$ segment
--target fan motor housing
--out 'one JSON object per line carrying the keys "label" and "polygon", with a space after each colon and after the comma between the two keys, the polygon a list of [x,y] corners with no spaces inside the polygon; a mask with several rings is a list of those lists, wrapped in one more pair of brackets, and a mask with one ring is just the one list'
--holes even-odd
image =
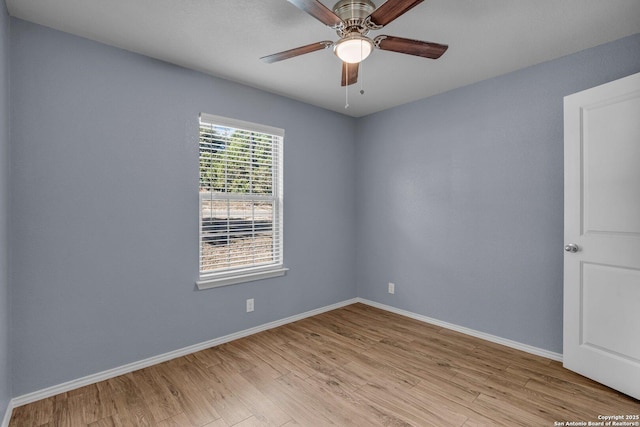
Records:
{"label": "fan motor housing", "polygon": [[369,0],[340,0],[334,5],[333,10],[336,15],[345,22],[344,28],[338,30],[338,35],[343,36],[356,31],[365,36],[370,30],[362,23],[376,8],[375,4]]}

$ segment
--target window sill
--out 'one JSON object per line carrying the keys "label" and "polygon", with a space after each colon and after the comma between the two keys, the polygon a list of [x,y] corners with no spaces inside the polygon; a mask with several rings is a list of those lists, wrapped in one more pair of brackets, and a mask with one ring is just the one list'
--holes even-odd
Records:
{"label": "window sill", "polygon": [[199,291],[202,290],[230,285],[247,282],[275,277],[284,276],[289,269],[282,267],[272,269],[259,271],[241,273],[227,276],[219,277],[203,278],[195,283]]}

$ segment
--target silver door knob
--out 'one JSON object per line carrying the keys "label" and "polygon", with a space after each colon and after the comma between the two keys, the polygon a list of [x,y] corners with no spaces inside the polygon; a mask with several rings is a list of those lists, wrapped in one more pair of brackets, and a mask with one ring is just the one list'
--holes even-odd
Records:
{"label": "silver door knob", "polygon": [[578,245],[571,243],[572,244],[567,244],[564,248],[565,251],[569,252],[574,253],[578,252],[579,248]]}

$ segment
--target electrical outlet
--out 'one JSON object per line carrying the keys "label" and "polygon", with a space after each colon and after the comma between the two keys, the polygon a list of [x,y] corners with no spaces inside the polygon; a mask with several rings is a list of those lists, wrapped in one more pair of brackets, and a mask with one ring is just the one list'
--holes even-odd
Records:
{"label": "electrical outlet", "polygon": [[246,312],[253,312],[254,310],[254,299],[252,298],[246,300]]}
{"label": "electrical outlet", "polygon": [[395,284],[391,282],[389,282],[388,285],[388,293],[391,294],[395,294]]}

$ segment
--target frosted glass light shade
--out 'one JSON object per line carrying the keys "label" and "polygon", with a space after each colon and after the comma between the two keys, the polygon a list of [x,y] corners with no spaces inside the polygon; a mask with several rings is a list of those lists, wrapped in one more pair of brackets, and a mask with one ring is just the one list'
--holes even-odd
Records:
{"label": "frosted glass light shade", "polygon": [[369,38],[356,34],[345,37],[336,43],[334,49],[335,54],[344,62],[349,63],[359,63],[369,56],[373,48],[373,44]]}

